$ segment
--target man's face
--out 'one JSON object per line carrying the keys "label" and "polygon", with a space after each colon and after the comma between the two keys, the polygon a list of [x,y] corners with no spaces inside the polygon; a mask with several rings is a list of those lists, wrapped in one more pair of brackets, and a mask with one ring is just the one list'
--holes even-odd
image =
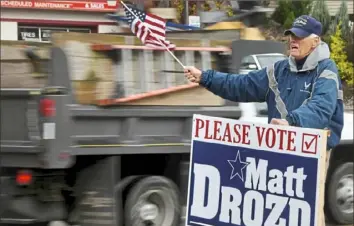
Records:
{"label": "man's face", "polygon": [[289,42],[290,46],[290,55],[294,57],[294,58],[298,60],[302,59],[308,55],[316,48],[319,43],[319,37],[314,37],[310,36],[303,38],[297,37],[294,35],[290,35]]}

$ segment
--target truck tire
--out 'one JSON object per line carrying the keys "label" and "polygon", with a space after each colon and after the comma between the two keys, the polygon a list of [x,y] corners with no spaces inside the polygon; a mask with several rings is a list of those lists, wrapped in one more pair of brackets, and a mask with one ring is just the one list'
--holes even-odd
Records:
{"label": "truck tire", "polygon": [[339,224],[353,224],[353,179],[353,162],[346,162],[336,167],[329,179],[327,198],[328,204],[328,208],[333,219]]}
{"label": "truck tire", "polygon": [[147,225],[160,226],[175,226],[179,224],[180,220],[180,200],[179,191],[176,185],[170,180],[164,177],[158,176],[150,176],[152,177],[147,177],[137,182],[128,192],[125,204],[125,215],[124,217],[125,225],[134,226],[143,226]]}

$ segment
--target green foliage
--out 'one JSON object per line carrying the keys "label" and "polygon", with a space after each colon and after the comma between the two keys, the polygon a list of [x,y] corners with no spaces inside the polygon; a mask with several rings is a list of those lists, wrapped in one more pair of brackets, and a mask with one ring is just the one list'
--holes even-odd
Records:
{"label": "green foliage", "polygon": [[311,9],[311,0],[304,0],[300,1],[292,0],[277,0],[277,7],[273,13],[272,15],[272,19],[276,22],[280,24],[285,28],[289,28],[295,19],[296,18],[302,15],[308,15]]}
{"label": "green foliage", "polygon": [[346,42],[346,46],[345,50],[349,59],[347,60],[354,63],[354,34],[353,32],[354,30],[350,28],[349,22],[350,22],[349,18],[348,11],[347,1],[342,0],[340,7],[338,11],[335,16],[334,21],[333,19],[330,29],[331,34],[336,32],[336,28],[339,24],[341,22],[340,28],[341,32],[341,38],[345,40]]}
{"label": "green foliage", "polygon": [[311,13],[310,15],[322,23],[323,29],[322,33],[325,35],[329,30],[331,22],[331,17],[329,13],[327,5],[325,0],[316,0],[318,1],[313,1],[312,6]]}
{"label": "green foliage", "polygon": [[307,15],[309,14],[311,10],[312,2],[311,0],[304,0],[298,1],[294,0],[293,2],[292,0],[292,8],[294,12],[294,16],[297,17],[303,15]]}
{"label": "green foliage", "polygon": [[351,33],[349,25],[349,17],[347,3],[346,1],[342,0],[341,3],[340,7],[338,11],[335,16],[335,18],[332,22],[331,26],[330,27],[330,32],[333,33],[336,31],[336,28],[339,23],[340,21],[341,23],[341,28],[340,26],[342,38],[346,40],[350,40],[351,39],[350,34],[351,36]]}
{"label": "green foliage", "polygon": [[294,12],[290,11],[289,14],[288,14],[286,19],[283,25],[283,27],[287,29],[290,28],[291,28],[292,24],[296,18]]}
{"label": "green foliage", "polygon": [[331,52],[331,59],[334,60],[338,68],[341,79],[347,83],[347,84],[352,86],[354,83],[354,68],[353,63],[348,61],[347,59],[347,55],[345,51],[346,43],[344,39],[342,38],[341,33],[341,22],[337,25],[335,33],[331,36],[331,46],[330,44]]}
{"label": "green foliage", "polygon": [[348,57],[348,59],[349,61],[354,63],[354,29],[351,29],[351,31],[349,35],[350,36],[349,39],[346,50]]}
{"label": "green foliage", "polygon": [[[225,11],[229,17],[234,15],[230,4],[227,4],[227,1],[223,0],[219,0],[203,1],[198,0],[196,1],[190,1],[188,2],[189,8],[189,15],[198,15],[199,10],[205,11],[218,10]],[[185,1],[183,0],[178,0],[183,3]]]}
{"label": "green foliage", "polygon": [[173,0],[172,3],[176,9],[177,13],[177,22],[181,22],[183,12],[184,8],[184,4],[183,0]]}
{"label": "green foliage", "polygon": [[281,1],[279,0],[277,2],[277,6],[275,10],[272,15],[272,19],[276,22],[282,25],[284,25],[284,23],[286,20],[291,10],[290,1],[288,0]]}

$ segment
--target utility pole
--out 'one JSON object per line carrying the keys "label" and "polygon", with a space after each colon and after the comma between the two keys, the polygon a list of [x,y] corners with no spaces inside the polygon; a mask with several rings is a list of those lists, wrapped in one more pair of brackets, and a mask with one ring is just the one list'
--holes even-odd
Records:
{"label": "utility pole", "polygon": [[184,0],[184,8],[183,15],[184,19],[182,21],[185,23],[183,24],[188,24],[189,22],[189,0]]}

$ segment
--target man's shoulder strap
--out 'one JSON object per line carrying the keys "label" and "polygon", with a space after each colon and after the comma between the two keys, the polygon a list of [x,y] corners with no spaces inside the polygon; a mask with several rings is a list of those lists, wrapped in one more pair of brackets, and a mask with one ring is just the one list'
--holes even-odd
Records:
{"label": "man's shoulder strap", "polygon": [[275,65],[273,64],[269,66],[266,68],[269,85],[269,89],[274,93],[275,97],[276,107],[281,116],[282,119],[285,119],[288,114],[288,112],[286,108],[286,106],[280,95],[280,92],[278,88],[278,84],[276,79],[274,71],[275,69]]}

